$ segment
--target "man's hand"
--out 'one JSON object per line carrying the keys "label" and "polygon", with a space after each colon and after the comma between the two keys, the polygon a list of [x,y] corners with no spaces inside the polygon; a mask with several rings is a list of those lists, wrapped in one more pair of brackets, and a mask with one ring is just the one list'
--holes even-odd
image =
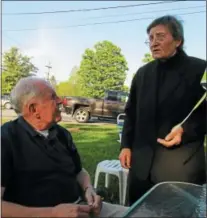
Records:
{"label": "man's hand", "polygon": [[96,193],[92,186],[90,187],[88,187],[85,192],[85,198],[88,204],[91,208],[93,213],[94,213],[94,215],[98,216],[100,214],[102,202],[101,199],[102,198],[98,195]]}
{"label": "man's hand", "polygon": [[182,139],[182,135],[184,131],[182,127],[180,126],[175,126],[171,131],[165,138],[166,139],[162,139],[158,138],[157,141],[159,143],[165,146],[166,147],[171,147],[175,145],[179,145],[180,144]]}
{"label": "man's hand", "polygon": [[84,218],[88,218],[91,211],[91,210],[90,206],[86,205],[68,204],[59,204],[52,209],[52,213],[51,217],[62,217],[79,218],[79,217]]}
{"label": "man's hand", "polygon": [[127,148],[123,148],[121,151],[120,156],[119,154],[119,159],[121,163],[121,166],[124,168],[129,169],[131,166],[131,149]]}

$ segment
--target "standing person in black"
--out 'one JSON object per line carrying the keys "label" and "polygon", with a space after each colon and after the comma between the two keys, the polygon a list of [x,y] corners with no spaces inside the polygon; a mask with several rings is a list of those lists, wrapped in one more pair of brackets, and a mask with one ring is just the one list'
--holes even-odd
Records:
{"label": "standing person in black", "polygon": [[206,67],[206,61],[193,57],[187,55],[183,50],[184,38],[184,34],[182,25],[174,16],[165,16],[157,19],[152,22],[147,29],[150,49],[154,60],[140,68],[133,79],[129,97],[125,110],[126,116],[123,129],[121,148],[119,158],[123,167],[129,169],[129,203],[132,204],[155,184],[166,181],[179,181],[200,184],[206,183],[206,171],[204,147],[204,139],[206,128],[206,109],[204,101],[199,107],[183,125],[175,129],[173,127],[182,121],[188,114],[204,93],[204,90],[200,84],[201,79]]}

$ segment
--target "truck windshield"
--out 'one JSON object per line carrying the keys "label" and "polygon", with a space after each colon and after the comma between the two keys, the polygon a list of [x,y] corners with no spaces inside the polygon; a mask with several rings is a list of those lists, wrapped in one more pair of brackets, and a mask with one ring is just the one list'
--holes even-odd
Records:
{"label": "truck windshield", "polygon": [[118,101],[125,103],[127,102],[128,98],[128,93],[123,93],[125,92],[122,93],[118,93],[117,97],[118,99]]}

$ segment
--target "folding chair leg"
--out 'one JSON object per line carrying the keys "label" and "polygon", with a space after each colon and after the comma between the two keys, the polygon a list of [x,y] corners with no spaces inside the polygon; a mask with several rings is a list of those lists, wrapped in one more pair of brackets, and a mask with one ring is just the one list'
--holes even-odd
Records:
{"label": "folding chair leg", "polygon": [[95,188],[97,188],[98,184],[99,176],[100,173],[99,169],[97,169],[95,174],[94,187]]}
{"label": "folding chair leg", "polygon": [[107,172],[105,175],[105,187],[108,188],[109,186],[110,180],[110,176]]}

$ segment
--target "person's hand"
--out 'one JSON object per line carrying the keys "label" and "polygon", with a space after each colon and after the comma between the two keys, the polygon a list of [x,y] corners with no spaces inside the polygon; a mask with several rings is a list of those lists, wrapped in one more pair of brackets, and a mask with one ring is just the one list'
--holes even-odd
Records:
{"label": "person's hand", "polygon": [[171,131],[165,138],[166,139],[162,139],[158,138],[157,141],[159,143],[165,146],[166,147],[171,147],[175,145],[179,145],[181,143],[182,137],[184,131],[182,127],[180,126],[175,126]]}
{"label": "person's hand", "polygon": [[96,196],[96,202],[92,207],[92,212],[95,217],[98,217],[100,214],[102,207],[102,203],[101,196],[97,195]]}
{"label": "person's hand", "polygon": [[94,214],[94,215],[98,216],[100,214],[102,202],[101,199],[102,198],[98,195],[96,193],[92,186],[91,186],[87,188],[85,192],[85,199],[90,207],[91,207],[92,211]]}
{"label": "person's hand", "polygon": [[56,206],[52,209],[52,216],[50,217],[59,217],[63,218],[64,217],[77,218],[81,217],[82,218],[88,218],[91,211],[91,209],[89,205],[85,205],[69,204],[60,204]]}
{"label": "person's hand", "polygon": [[127,169],[131,168],[131,149],[127,148],[123,148],[120,153],[119,158],[122,167]]}

